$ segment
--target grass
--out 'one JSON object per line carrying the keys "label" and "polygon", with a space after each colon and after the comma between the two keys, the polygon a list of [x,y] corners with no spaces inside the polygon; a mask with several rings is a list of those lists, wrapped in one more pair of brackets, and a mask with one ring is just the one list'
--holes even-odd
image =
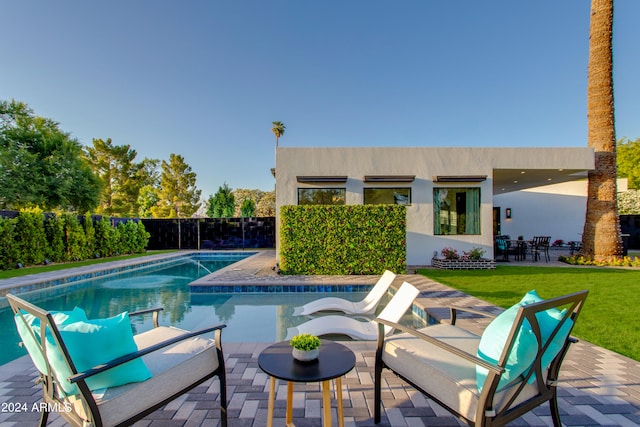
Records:
{"label": "grass", "polygon": [[103,263],[137,258],[147,256],[175,252],[177,250],[163,250],[159,251],[150,251],[145,253],[126,255],[104,258],[65,263],[59,263],[40,266],[34,266],[17,269],[2,271],[0,271],[0,279],[5,279],[24,276],[32,274],[62,270],[70,268],[79,267]]}
{"label": "grass", "polygon": [[535,288],[542,298],[549,298],[585,289],[590,291],[585,304],[572,335],[640,362],[640,319],[638,307],[636,303],[640,289],[640,270],[591,267],[574,268],[556,267],[535,267],[499,266],[494,270],[475,270],[465,271],[422,269],[418,272],[436,281],[503,308],[507,308],[519,301],[526,292]]}

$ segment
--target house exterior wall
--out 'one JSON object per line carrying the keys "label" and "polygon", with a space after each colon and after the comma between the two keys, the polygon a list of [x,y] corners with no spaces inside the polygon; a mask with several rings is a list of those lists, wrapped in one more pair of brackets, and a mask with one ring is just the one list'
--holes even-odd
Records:
{"label": "house exterior wall", "polygon": [[[508,169],[512,168],[547,169],[577,167],[588,169],[593,166],[593,154],[591,150],[571,148],[495,148],[431,147],[279,147],[276,151],[276,223],[279,228],[279,210],[281,206],[298,204],[297,188],[346,188],[346,205],[363,204],[363,188],[402,187],[411,187],[411,204],[407,208],[407,265],[429,265],[433,254],[448,246],[456,248],[460,253],[477,246],[485,249],[487,257],[493,257],[493,170],[497,168]],[[481,230],[478,235],[434,235],[433,188],[480,188],[480,208]],[[364,183],[364,175],[416,175],[412,183]],[[486,180],[479,182],[447,183],[434,183],[433,178],[437,176],[465,175],[486,175]],[[297,176],[348,176],[346,183],[320,183],[310,184],[297,182]],[[276,250],[279,250],[279,232],[276,242]]]}

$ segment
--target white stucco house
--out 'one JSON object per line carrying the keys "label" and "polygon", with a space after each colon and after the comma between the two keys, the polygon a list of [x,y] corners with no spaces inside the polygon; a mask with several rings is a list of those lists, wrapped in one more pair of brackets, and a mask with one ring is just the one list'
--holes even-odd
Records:
{"label": "white stucco house", "polygon": [[[579,240],[579,236],[562,222],[570,211],[573,228],[581,231],[583,223],[576,224],[575,213],[581,210],[583,222],[586,198],[561,193],[540,203],[522,202],[510,195],[524,194],[526,190],[579,181],[585,186],[587,173],[594,168],[594,154],[592,148],[512,148],[412,147],[278,147],[276,151],[276,216],[281,206],[313,203],[350,205],[376,203],[398,203],[407,205],[407,265],[428,265],[433,254],[445,247],[454,247],[460,252],[476,247],[485,248],[487,257],[493,257],[493,233],[530,236],[541,234],[564,240]],[[279,250],[279,241],[277,237],[275,250]],[[509,207],[511,218],[505,218]]]}

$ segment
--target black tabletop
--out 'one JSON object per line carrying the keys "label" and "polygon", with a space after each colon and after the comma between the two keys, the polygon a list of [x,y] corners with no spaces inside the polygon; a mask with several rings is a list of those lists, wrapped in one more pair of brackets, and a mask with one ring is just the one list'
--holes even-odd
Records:
{"label": "black tabletop", "polygon": [[270,376],[283,380],[295,382],[315,382],[328,380],[339,377],[349,372],[355,366],[355,354],[344,345],[328,340],[321,340],[321,345],[319,349],[319,356],[315,361],[301,362],[293,358],[292,351],[289,341],[279,342],[268,347],[259,355],[258,362],[260,368]]}

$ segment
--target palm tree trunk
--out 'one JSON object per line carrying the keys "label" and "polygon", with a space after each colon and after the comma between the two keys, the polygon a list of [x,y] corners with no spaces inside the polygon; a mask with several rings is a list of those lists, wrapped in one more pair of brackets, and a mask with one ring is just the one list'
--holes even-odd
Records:
{"label": "palm tree trunk", "polygon": [[581,254],[597,260],[602,260],[622,256],[622,245],[620,231],[620,225],[616,201],[617,186],[616,151],[612,65],[613,0],[592,0],[591,7],[590,38],[588,74],[588,146],[594,148],[595,158],[595,170],[589,172],[589,177],[586,217],[582,239],[582,247]]}

